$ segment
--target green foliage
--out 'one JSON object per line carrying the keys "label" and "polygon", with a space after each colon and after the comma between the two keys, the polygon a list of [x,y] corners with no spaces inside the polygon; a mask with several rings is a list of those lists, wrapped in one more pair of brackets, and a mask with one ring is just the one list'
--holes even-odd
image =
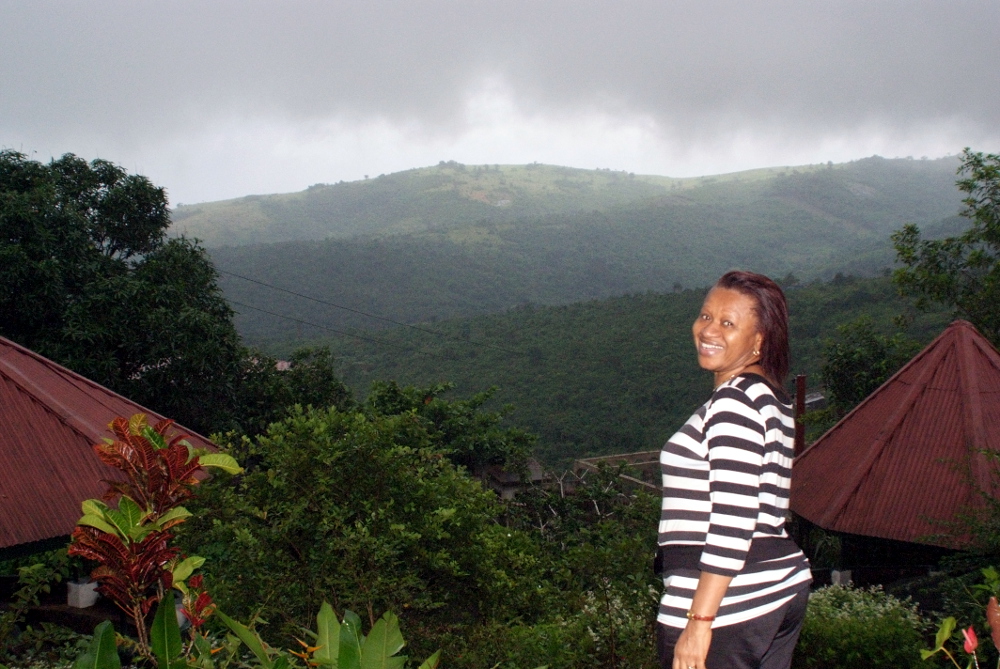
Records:
{"label": "green foliage", "polygon": [[[450,336],[435,338],[406,328],[382,332],[378,336],[397,346],[419,349],[443,358],[343,338],[329,342],[338,352],[340,377],[359,392],[377,379],[394,378],[401,384],[429,386],[447,378],[455,382],[455,392],[467,395],[492,386],[497,389],[484,407],[512,406],[505,420],[539,435],[534,454],[550,464],[566,464],[573,458],[657,449],[708,396],[712,378],[698,368],[689,330],[705,293],[687,289],[679,293],[635,295],[558,307],[523,307],[506,313],[434,324],[434,328]],[[899,297],[888,279],[858,279],[846,276],[835,282],[806,284],[789,289],[792,372],[808,374],[810,386],[818,386],[824,343],[839,327],[865,314],[876,323],[888,323],[901,312],[913,319],[906,333],[923,344],[937,335],[948,321],[944,313],[910,313],[913,309]],[[464,335],[479,346],[455,341]]]}
{"label": "green foliage", "polygon": [[867,315],[863,315],[852,321],[837,327],[837,336],[826,340],[823,353],[823,361],[819,376],[825,391],[827,407],[804,416],[808,431],[807,437],[817,437],[828,429],[873,392],[915,355],[920,351],[921,344],[898,331],[890,337],[879,332],[873,319]]}
{"label": "green foliage", "polygon": [[130,174],[103,159],[88,163],[70,153],[46,165],[28,159],[21,153],[0,150],[0,333],[140,403],[177,417],[195,429],[206,430],[220,422],[219,411],[232,406],[230,385],[241,353],[240,339],[232,325],[231,312],[215,283],[215,272],[201,248],[184,238],[167,240],[165,234],[169,221],[165,192],[141,176]]}
{"label": "green foliage", "polygon": [[97,625],[91,643],[85,652],[81,654],[73,665],[73,669],[119,669],[121,665],[117,649],[114,628],[108,620]]}
{"label": "green foliage", "polygon": [[[448,403],[437,396],[442,387],[420,389],[384,384],[356,411],[300,409],[256,439],[228,445],[248,463],[246,474],[227,481],[213,480],[203,485],[194,516],[184,527],[184,543],[209,558],[205,565],[213,594],[222,607],[243,616],[261,615],[272,623],[264,631],[272,645],[295,635],[325,598],[338,608],[363,612],[369,625],[377,625],[376,610],[398,610],[420,656],[442,647],[454,667],[470,668],[513,662],[521,637],[545,639],[550,629],[576,641],[550,662],[554,667],[656,666],[652,642],[657,582],[650,569],[658,505],[655,496],[627,491],[617,469],[588,474],[572,494],[534,487],[518,496],[516,505],[504,505],[451,459],[474,443],[488,454],[523,436],[513,429],[508,436],[496,426],[497,416],[479,410],[482,398]],[[349,653],[361,637],[340,635],[340,654]],[[523,656],[516,666],[534,667],[548,659]],[[344,626],[357,631],[361,623],[346,615]]]}
{"label": "green foliage", "polygon": [[[253,654],[262,669],[279,669],[294,664],[294,657],[300,657],[309,667],[331,667],[335,669],[402,669],[407,658],[398,654],[406,645],[399,627],[398,618],[388,611],[373,624],[367,636],[361,633],[362,627],[360,618],[351,611],[345,611],[343,622],[338,621],[335,613],[329,603],[324,602],[317,617],[317,631],[303,630],[316,641],[316,646],[309,646],[305,642],[299,641],[305,648],[304,652],[283,651],[268,646],[255,631],[219,612],[219,618]],[[421,669],[436,669],[441,655],[439,650],[421,664]]]}
{"label": "green foliage", "polygon": [[29,608],[39,604],[39,595],[51,592],[51,585],[61,581],[67,574],[67,556],[65,552],[59,551],[50,555],[48,560],[17,568],[19,589],[15,591],[9,604],[0,615],[0,650],[9,648],[17,631],[17,626],[22,623]]}
{"label": "green foliage", "polygon": [[922,240],[919,228],[911,223],[892,236],[899,261],[904,265],[895,272],[894,279],[904,293],[920,297],[920,304],[936,302],[953,309],[955,314],[970,321],[995,344],[1000,344],[1000,311],[995,307],[1000,301],[1000,155],[975,152],[967,148],[963,153],[959,173],[962,177],[957,183],[960,190],[967,195],[961,215],[971,220],[971,227],[962,234],[939,240]]}
{"label": "green foliage", "polygon": [[920,656],[926,624],[913,605],[886,594],[878,587],[863,589],[835,585],[822,588],[811,595],[805,619],[792,665],[794,669],[849,669],[864,667],[892,669],[925,667]]}
{"label": "green foliage", "polygon": [[394,381],[383,382],[373,382],[371,390],[362,408],[370,416],[413,414],[423,420],[433,446],[445,452],[454,464],[465,467],[474,473],[479,473],[489,466],[499,466],[518,473],[524,473],[524,466],[535,442],[534,436],[520,429],[500,425],[502,418],[512,409],[506,408],[499,412],[484,411],[483,407],[493,394],[493,390],[477,394],[467,400],[445,400],[439,396],[451,389],[452,384],[438,384],[425,388],[410,386],[402,387]]}
{"label": "green foliage", "polygon": [[200,518],[193,519],[185,537],[208,557],[213,591],[225,608],[245,616],[259,611],[287,631],[302,626],[307,616],[329,597],[337,608],[365,611],[373,625],[376,610],[398,610],[431,617],[458,618],[474,614],[482,592],[494,586],[479,579],[485,548],[482,537],[495,513],[496,498],[462,473],[446,457],[439,427],[410,410],[391,416],[333,410],[301,409],[257,439],[231,446],[249,463],[248,472],[231,483],[211,481],[200,498]]}
{"label": "green foliage", "polygon": [[820,375],[826,390],[828,402],[838,415],[842,416],[868,396],[920,350],[920,345],[899,332],[890,337],[878,332],[870,316],[863,316],[837,328],[838,339],[829,340],[824,347],[824,359]]}
{"label": "green foliage", "polygon": [[175,598],[172,590],[168,590],[161,598],[152,623],[150,627],[150,649],[157,662],[158,669],[184,669],[187,665],[182,656],[183,644],[175,610]]}

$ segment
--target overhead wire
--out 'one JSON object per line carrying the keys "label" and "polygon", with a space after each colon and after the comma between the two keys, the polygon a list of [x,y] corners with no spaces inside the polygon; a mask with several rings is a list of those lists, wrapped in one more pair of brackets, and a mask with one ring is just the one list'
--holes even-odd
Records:
{"label": "overhead wire", "polygon": [[452,358],[416,348],[403,346],[387,341],[348,332],[300,319],[276,313],[229,299],[230,303],[237,306],[253,310],[273,316],[289,320],[314,327],[326,330],[345,336],[395,348],[409,352],[413,352],[438,358],[451,360]]}
{"label": "overhead wire", "polygon": [[[247,281],[264,287],[318,303],[347,311],[353,313],[436,336],[447,338],[468,345],[492,348],[507,353],[520,356],[528,355],[523,352],[512,350],[486,342],[481,342],[452,335],[442,332],[395,320],[317,298],[294,291],[269,284],[265,282],[221,269],[216,269],[219,273]],[[282,318],[291,318],[275,314],[270,314]],[[331,328],[324,328],[332,331],[340,332]]]}

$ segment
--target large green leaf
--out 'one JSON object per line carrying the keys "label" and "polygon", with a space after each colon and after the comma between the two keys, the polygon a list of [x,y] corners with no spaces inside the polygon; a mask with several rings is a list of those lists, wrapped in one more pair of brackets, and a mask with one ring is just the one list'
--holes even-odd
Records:
{"label": "large green leaf", "polygon": [[172,576],[175,583],[179,581],[184,581],[191,576],[194,571],[202,566],[205,562],[205,558],[200,556],[191,556],[178,563],[172,570]]}
{"label": "large green leaf", "polygon": [[94,499],[88,499],[81,503],[82,511],[84,515],[90,515],[103,516],[109,508],[104,502]]}
{"label": "large green leaf", "polygon": [[238,474],[244,471],[232,456],[221,453],[207,453],[199,457],[199,464],[203,467],[209,467],[221,469],[230,474]]}
{"label": "large green leaf", "polygon": [[338,663],[338,669],[360,669],[361,653],[364,638],[361,632],[361,620],[354,612],[347,610],[340,628],[340,645]]}
{"label": "large green leaf", "polygon": [[90,526],[102,531],[119,537],[126,538],[126,535],[122,535],[117,527],[105,521],[104,517],[91,514],[86,514],[76,523],[79,525]]}
{"label": "large green leaf", "polygon": [[92,642],[84,653],[74,662],[73,669],[120,669],[120,662],[115,641],[115,633],[112,625],[108,620],[96,625]]}
{"label": "large green leaf", "polygon": [[339,669],[341,626],[332,607],[328,602],[324,601],[317,616],[317,636],[316,643],[317,649],[313,655],[313,660],[324,666]]}
{"label": "large green leaf", "polygon": [[171,521],[182,519],[182,520],[192,516],[192,513],[188,511],[185,507],[178,506],[170,510],[158,518],[156,522],[157,527],[161,527]]}
{"label": "large green leaf", "polygon": [[935,641],[936,645],[936,649],[941,649],[951,636],[957,624],[955,617],[948,617],[943,620],[936,635]]}
{"label": "large green leaf", "polygon": [[133,539],[133,531],[136,527],[129,523],[128,516],[117,510],[109,508],[104,515],[105,520],[114,525],[116,529],[115,533],[124,538]]}
{"label": "large green leaf", "polygon": [[398,618],[391,612],[386,612],[373,626],[362,647],[361,652],[360,665],[361,669],[402,669],[405,659],[404,657],[394,657],[404,646],[404,640],[398,626]]}
{"label": "large green leaf", "polygon": [[118,505],[118,511],[128,525],[131,536],[132,529],[141,525],[146,515],[146,511],[130,498],[122,496]]}
{"label": "large green leaf", "polygon": [[266,650],[262,641],[255,633],[245,626],[229,617],[220,611],[216,611],[214,615],[216,616],[236,634],[236,635],[251,651],[257,658],[264,669],[275,669],[275,664]]}
{"label": "large green leaf", "polygon": [[153,654],[157,660],[159,669],[182,669],[186,668],[186,662],[182,655],[182,641],[176,613],[174,592],[170,589],[163,597],[159,603],[150,632],[150,644]]}

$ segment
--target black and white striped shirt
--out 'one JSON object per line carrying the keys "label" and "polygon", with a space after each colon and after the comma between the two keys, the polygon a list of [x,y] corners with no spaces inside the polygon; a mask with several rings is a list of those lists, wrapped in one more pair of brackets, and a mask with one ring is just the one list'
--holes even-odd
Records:
{"label": "black and white striped shirt", "polygon": [[810,565],[800,550],[788,538],[784,528],[788,505],[794,441],[794,416],[787,395],[759,375],[744,373],[719,386],[710,398],[661,449],[663,496],[658,540],[666,562],[664,574],[665,591],[659,608],[658,622],[683,629],[701,571],[733,577],[712,627],[724,626],[756,618],[780,607],[811,582]]}

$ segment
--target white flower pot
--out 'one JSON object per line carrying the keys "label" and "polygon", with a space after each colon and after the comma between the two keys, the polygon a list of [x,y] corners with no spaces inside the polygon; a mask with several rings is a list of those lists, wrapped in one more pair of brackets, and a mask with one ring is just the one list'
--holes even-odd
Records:
{"label": "white flower pot", "polygon": [[96,589],[98,584],[94,581],[80,582],[69,581],[67,584],[67,605],[71,607],[80,608],[87,608],[94,605],[100,596]]}

